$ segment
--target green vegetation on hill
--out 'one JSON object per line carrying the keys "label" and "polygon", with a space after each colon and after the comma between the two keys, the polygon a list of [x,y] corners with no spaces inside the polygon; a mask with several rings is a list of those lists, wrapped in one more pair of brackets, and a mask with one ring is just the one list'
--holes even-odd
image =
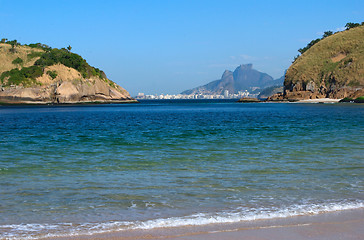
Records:
{"label": "green vegetation on hill", "polygon": [[87,61],[77,54],[73,53],[68,50],[64,48],[60,49],[51,49],[50,51],[43,53],[40,57],[35,63],[36,66],[40,66],[42,67],[54,65],[59,63],[71,68],[73,68],[80,72],[84,78],[88,78],[92,76],[97,76],[101,78],[103,78],[102,71],[96,68],[90,66],[87,62],[85,62]]}
{"label": "green vegetation on hill", "polygon": [[55,79],[57,76],[58,75],[56,71],[47,71],[47,74],[53,79]]}
{"label": "green vegetation on hill", "polygon": [[43,50],[47,52],[52,50],[52,48],[45,44],[37,43],[32,44],[26,45],[32,48],[37,48]]}
{"label": "green vegetation on hill", "polygon": [[38,43],[26,44],[22,45],[21,43],[16,40],[9,40],[6,38],[2,38],[0,42],[0,43],[4,43],[9,44],[13,47],[20,46],[28,46],[32,48],[35,48],[40,49],[46,51],[50,51],[52,48],[49,46],[45,44]]}
{"label": "green vegetation on hill", "polygon": [[359,97],[354,99],[354,98],[347,97],[340,100],[340,102],[351,102],[360,103],[364,103],[364,96]]}
{"label": "green vegetation on hill", "polygon": [[42,76],[43,72],[42,68],[38,66],[30,66],[32,67],[27,67],[23,68],[20,70],[16,68],[13,69],[9,71],[3,73],[0,77],[1,83],[3,83],[5,78],[9,76],[6,86],[15,85],[19,85],[21,84],[25,86],[29,86],[35,84],[36,84],[36,78]]}
{"label": "green vegetation on hill", "polygon": [[12,61],[12,64],[22,64],[23,62],[23,60],[21,58],[17,57],[16,59]]}
{"label": "green vegetation on hill", "polygon": [[[83,78],[88,78],[95,76],[100,78],[112,84],[112,82],[106,79],[105,73],[99,69],[91,66],[79,55],[71,52],[72,47],[70,46],[60,49],[52,48],[47,45],[39,43],[29,44],[25,44],[23,45],[16,40],[9,41],[5,38],[1,38],[1,43],[6,45],[7,44],[11,45],[7,54],[17,54],[19,56],[18,50],[28,48],[26,57],[17,57],[11,62],[14,66],[14,68],[8,71],[0,72],[0,81],[3,86],[18,85],[23,85],[28,86],[36,83],[36,78],[42,76],[45,67],[57,64],[62,64],[68,67],[73,68],[80,72]],[[35,58],[40,58],[31,66],[23,66],[23,62],[28,62]],[[53,79],[58,75],[53,72],[46,72]],[[38,50],[29,50],[29,48],[34,49],[40,49]]]}
{"label": "green vegetation on hill", "polygon": [[27,59],[28,61],[34,58],[39,57],[44,53],[42,52],[36,52],[32,51],[31,53],[27,54]]}

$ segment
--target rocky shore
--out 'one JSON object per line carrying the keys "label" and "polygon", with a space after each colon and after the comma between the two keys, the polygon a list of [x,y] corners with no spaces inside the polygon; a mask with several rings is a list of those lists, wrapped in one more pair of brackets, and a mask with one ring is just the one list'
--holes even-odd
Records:
{"label": "rocky shore", "polygon": [[0,103],[15,104],[50,104],[83,103],[89,103],[96,102],[100,103],[125,102],[137,102],[135,99],[131,98],[128,92],[116,84],[116,88],[110,86],[100,79],[92,79],[94,80],[76,81],[59,81],[46,86],[28,87],[17,86],[5,87],[0,87]]}
{"label": "rocky shore", "polygon": [[283,93],[275,94],[267,98],[267,101],[295,101],[308,100],[331,99],[337,99],[338,101],[342,99],[347,98],[355,99],[364,96],[364,88],[358,87],[337,87],[339,88],[334,87],[328,91],[323,85],[318,88],[314,87],[313,84],[304,86],[300,83],[293,85],[287,89],[285,88]]}

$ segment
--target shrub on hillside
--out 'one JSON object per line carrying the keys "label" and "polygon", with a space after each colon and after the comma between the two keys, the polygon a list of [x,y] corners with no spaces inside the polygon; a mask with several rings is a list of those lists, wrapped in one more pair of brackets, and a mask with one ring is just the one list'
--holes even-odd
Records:
{"label": "shrub on hillside", "polygon": [[348,30],[352,28],[354,28],[360,26],[360,24],[358,23],[352,23],[350,22],[345,25],[346,30]]}
{"label": "shrub on hillside", "polygon": [[309,43],[308,43],[306,47],[302,48],[301,47],[298,51],[302,54],[308,50],[310,48],[321,40],[320,38],[313,40]]}
{"label": "shrub on hillside", "polygon": [[52,48],[45,44],[38,43],[35,43],[27,45],[32,48],[36,48],[41,49],[47,52],[51,50],[52,50]]}
{"label": "shrub on hillside", "polygon": [[32,51],[31,53],[27,54],[27,59],[30,60],[34,58],[39,57],[44,53],[42,52],[36,52]]}
{"label": "shrub on hillside", "polygon": [[359,97],[354,100],[355,103],[364,103],[364,96]]}
{"label": "shrub on hillside", "polygon": [[21,58],[17,57],[16,59],[12,61],[12,64],[20,64],[18,65],[23,64],[23,60]]}
{"label": "shrub on hillside", "polygon": [[57,76],[58,75],[56,71],[47,71],[47,74],[53,79],[55,79]]}
{"label": "shrub on hillside", "polygon": [[16,68],[13,69],[9,71],[7,71],[1,74],[0,79],[3,84],[6,77],[7,79],[8,77],[6,84],[5,83],[6,86],[23,84],[24,85],[28,85],[36,83],[36,78],[42,76],[43,72],[42,68],[38,66],[32,66],[30,67],[25,67],[20,70]]}
{"label": "shrub on hillside", "polygon": [[346,97],[344,98],[339,101],[340,102],[352,102],[355,100],[352,98]]}

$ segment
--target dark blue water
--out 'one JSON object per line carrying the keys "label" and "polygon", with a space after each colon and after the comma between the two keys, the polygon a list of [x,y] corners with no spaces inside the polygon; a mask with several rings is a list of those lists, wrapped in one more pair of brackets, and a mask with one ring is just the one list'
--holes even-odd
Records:
{"label": "dark blue water", "polygon": [[256,103],[246,104],[224,101],[170,101],[151,101],[138,104],[117,105],[0,107],[0,238],[13,238],[79,234],[136,228],[146,228],[243,221],[252,219],[281,217],[364,207],[364,118],[364,105],[354,104],[292,104]]}

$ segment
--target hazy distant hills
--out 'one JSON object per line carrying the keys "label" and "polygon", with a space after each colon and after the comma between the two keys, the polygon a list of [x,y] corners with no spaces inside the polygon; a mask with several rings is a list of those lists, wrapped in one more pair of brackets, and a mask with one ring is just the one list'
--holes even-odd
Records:
{"label": "hazy distant hills", "polygon": [[247,64],[245,65],[241,65],[234,70],[234,72],[227,70],[223,73],[221,79],[213,81],[205,85],[201,86],[182,92],[181,94],[187,94],[185,95],[194,94],[223,94],[225,90],[228,90],[230,94],[237,93],[240,91],[244,91],[246,90],[251,91],[257,88],[261,89],[272,86],[277,85],[283,85],[284,77],[275,80],[269,75],[265,73],[260,72],[254,69],[252,64]]}

